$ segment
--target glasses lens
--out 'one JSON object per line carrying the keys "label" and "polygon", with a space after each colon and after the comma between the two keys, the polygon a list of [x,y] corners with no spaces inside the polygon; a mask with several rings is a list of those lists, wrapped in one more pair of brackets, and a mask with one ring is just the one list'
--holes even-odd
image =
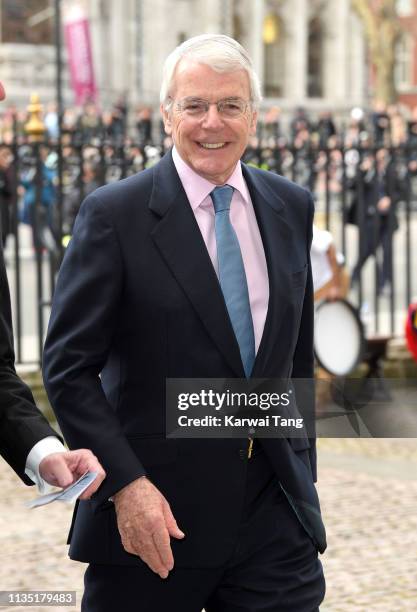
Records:
{"label": "glasses lens", "polygon": [[228,99],[219,101],[218,106],[219,113],[227,117],[235,117],[239,116],[245,112],[246,106],[246,101],[239,99]]}
{"label": "glasses lens", "polygon": [[186,99],[179,105],[181,110],[188,115],[193,116],[200,116],[204,115],[207,111],[208,107],[208,103],[206,101],[197,99]]}

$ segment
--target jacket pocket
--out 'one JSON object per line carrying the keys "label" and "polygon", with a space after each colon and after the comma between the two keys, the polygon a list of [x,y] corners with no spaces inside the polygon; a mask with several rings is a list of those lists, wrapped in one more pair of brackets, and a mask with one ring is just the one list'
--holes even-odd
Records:
{"label": "jacket pocket", "polygon": [[300,270],[292,273],[292,286],[294,289],[298,288],[302,288],[306,286],[307,272],[308,267],[307,262],[304,267]]}

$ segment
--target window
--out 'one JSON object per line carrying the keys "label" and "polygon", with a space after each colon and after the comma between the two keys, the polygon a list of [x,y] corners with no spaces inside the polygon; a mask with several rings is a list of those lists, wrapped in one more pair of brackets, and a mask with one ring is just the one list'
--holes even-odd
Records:
{"label": "window", "polygon": [[317,17],[309,22],[308,49],[308,79],[307,81],[308,97],[323,97],[323,32],[320,18]]}
{"label": "window", "polygon": [[409,88],[412,82],[412,71],[413,49],[413,41],[410,35],[404,34],[399,40],[396,45],[395,52],[395,69],[394,73],[395,85],[398,90],[403,90]]}
{"label": "window", "polygon": [[[1,0],[1,42],[6,43],[43,44],[52,44],[53,38],[53,13],[47,9],[52,9],[52,4],[51,0]],[[32,24],[29,19],[35,16],[39,17]]]}

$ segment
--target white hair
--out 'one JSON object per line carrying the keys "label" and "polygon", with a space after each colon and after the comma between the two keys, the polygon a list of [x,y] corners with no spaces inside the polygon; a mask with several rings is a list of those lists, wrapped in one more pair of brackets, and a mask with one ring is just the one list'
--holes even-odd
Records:
{"label": "white hair", "polygon": [[262,98],[259,79],[254,70],[251,58],[243,47],[234,39],[225,35],[217,34],[205,34],[190,38],[174,49],[164,62],[162,82],[160,92],[160,101],[166,110],[170,105],[170,98],[172,91],[176,68],[181,60],[186,57],[198,63],[207,65],[215,71],[221,73],[233,72],[244,69],[248,74],[250,86],[250,96],[252,104],[256,109]]}

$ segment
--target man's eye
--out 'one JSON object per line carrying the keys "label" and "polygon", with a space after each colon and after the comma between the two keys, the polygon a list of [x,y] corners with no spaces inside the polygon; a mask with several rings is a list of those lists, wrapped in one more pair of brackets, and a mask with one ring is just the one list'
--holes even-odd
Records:
{"label": "man's eye", "polygon": [[199,112],[204,109],[204,105],[202,103],[196,102],[190,102],[186,104],[184,108],[187,112]]}
{"label": "man's eye", "polygon": [[236,101],[228,101],[223,103],[223,108],[224,112],[233,114],[234,113],[238,113],[242,112],[242,105],[240,102]]}

